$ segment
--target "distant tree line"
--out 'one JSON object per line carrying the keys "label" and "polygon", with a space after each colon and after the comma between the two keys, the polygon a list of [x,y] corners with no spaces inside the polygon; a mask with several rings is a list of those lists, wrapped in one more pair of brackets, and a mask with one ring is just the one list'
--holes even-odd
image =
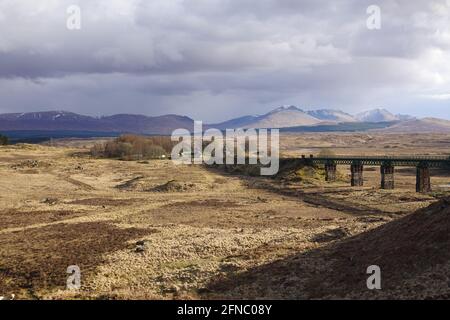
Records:
{"label": "distant tree line", "polygon": [[7,145],[9,144],[9,140],[8,137],[0,134],[0,145]]}
{"label": "distant tree line", "polygon": [[155,159],[170,155],[172,149],[176,142],[172,142],[170,137],[162,136],[154,136],[150,137],[127,134],[128,135],[123,135],[111,141],[101,144],[95,144],[91,149],[91,155],[96,157],[117,158],[125,160]]}

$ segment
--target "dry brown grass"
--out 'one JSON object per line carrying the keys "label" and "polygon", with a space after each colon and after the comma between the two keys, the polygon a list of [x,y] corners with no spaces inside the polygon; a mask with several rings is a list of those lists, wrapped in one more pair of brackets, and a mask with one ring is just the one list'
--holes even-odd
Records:
{"label": "dry brown grass", "polygon": [[[276,179],[235,175],[201,166],[175,166],[169,161],[149,161],[145,163],[73,156],[83,154],[92,143],[75,143],[56,147],[23,145],[0,147],[0,295],[15,294],[19,298],[62,299],[80,298],[105,299],[244,298],[289,298],[326,297],[326,291],[314,292],[310,289],[318,271],[326,274],[329,265],[323,261],[324,255],[311,254],[353,236],[364,235],[367,231],[399,219],[436,201],[432,195],[416,194],[414,171],[397,170],[397,189],[393,191],[379,190],[379,170],[365,171],[365,188],[350,188],[348,181],[348,167],[339,167],[341,180],[330,185],[314,173],[300,172],[298,180],[287,177]],[[374,141],[370,149],[361,149],[373,154],[383,153],[385,137],[374,134],[369,138],[366,134],[331,135],[313,139],[308,136],[282,137],[284,153],[302,144],[301,152],[329,147],[340,153],[356,154],[366,141]],[[402,143],[401,152],[436,152],[450,148],[450,138],[430,136],[397,137],[390,144]],[[82,289],[76,292],[65,291],[67,266],[78,264],[82,272]],[[434,172],[433,188],[450,183],[447,172]],[[142,252],[136,252],[136,241],[144,241],[146,249]],[[295,256],[303,259],[301,264],[291,264]],[[298,269],[285,272],[290,265],[297,265]],[[333,292],[333,296],[344,296],[347,292]]]}

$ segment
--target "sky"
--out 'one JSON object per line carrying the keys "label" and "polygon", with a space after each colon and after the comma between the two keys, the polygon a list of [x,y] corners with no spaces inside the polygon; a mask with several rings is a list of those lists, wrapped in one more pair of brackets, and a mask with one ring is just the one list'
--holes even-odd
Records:
{"label": "sky", "polygon": [[[450,0],[336,0],[332,1],[310,0],[29,0],[0,0],[0,113],[63,110],[96,116],[120,113],[133,113],[149,115],[176,114],[186,115],[198,120],[213,122],[250,114],[262,114],[282,105],[295,105],[304,109],[332,108],[355,113],[382,106],[392,112],[424,117],[432,116],[450,119]],[[379,8],[379,16],[370,8],[371,4]],[[74,4],[81,12],[72,11]]]}

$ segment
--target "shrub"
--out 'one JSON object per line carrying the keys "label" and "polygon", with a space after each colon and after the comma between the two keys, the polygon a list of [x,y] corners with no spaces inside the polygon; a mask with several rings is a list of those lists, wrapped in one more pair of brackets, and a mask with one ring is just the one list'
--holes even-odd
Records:
{"label": "shrub", "polygon": [[0,145],[7,145],[9,144],[9,140],[8,137],[0,134]]}
{"label": "shrub", "polygon": [[161,157],[170,153],[175,143],[171,141],[170,137],[161,137],[157,136],[153,137],[148,137],[133,135],[123,135],[111,141],[110,141],[105,144],[96,144],[91,149],[91,155],[96,157],[103,156],[109,158],[120,158],[124,160],[135,160],[161,158]]}
{"label": "shrub", "polygon": [[97,143],[92,147],[90,151],[91,151],[91,155],[95,157],[100,157],[104,155],[105,146],[102,144]]}

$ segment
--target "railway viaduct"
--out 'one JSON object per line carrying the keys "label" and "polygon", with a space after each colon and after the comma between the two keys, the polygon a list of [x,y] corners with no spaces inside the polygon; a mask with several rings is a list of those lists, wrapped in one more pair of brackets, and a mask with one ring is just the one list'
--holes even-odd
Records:
{"label": "railway viaduct", "polygon": [[394,175],[395,167],[401,166],[410,167],[416,167],[416,192],[431,192],[430,168],[450,168],[450,157],[440,156],[387,157],[340,156],[324,157],[315,157],[311,155],[307,158],[304,154],[301,160],[309,165],[324,165],[326,174],[326,181],[333,182],[336,178],[336,169],[337,165],[350,165],[351,177],[351,186],[363,186],[363,174],[365,165],[374,166],[380,166],[381,180],[381,189],[394,189],[395,183],[395,179]]}

